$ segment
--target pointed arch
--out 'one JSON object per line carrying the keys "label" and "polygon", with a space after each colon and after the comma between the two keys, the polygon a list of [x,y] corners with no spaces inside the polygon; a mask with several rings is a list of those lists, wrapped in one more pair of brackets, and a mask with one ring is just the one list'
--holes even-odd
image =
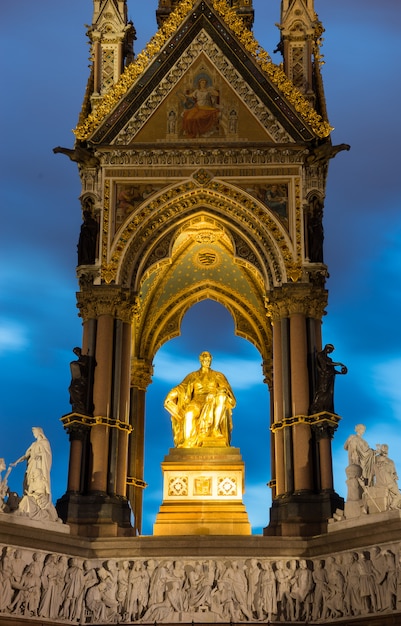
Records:
{"label": "pointed arch", "polygon": [[148,267],[153,254],[161,259],[179,229],[188,220],[201,219],[201,213],[206,212],[211,219],[230,231],[232,238],[245,243],[245,247],[252,251],[255,267],[261,272],[266,290],[286,282],[298,261],[296,251],[286,229],[277,216],[264,205],[249,194],[233,185],[214,179],[206,186],[198,186],[194,180],[173,186],[159,193],[130,216],[114,240],[106,270],[110,282],[114,281],[125,286],[131,285],[133,275],[136,283],[131,286],[136,290],[144,272]]}

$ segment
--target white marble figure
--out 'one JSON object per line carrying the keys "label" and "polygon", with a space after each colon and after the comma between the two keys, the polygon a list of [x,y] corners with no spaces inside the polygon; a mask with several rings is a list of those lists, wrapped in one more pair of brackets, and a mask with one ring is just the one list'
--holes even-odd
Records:
{"label": "white marble figure", "polygon": [[50,444],[41,427],[33,427],[32,432],[35,439],[23,456],[13,463],[9,464],[11,468],[23,461],[27,462],[23,487],[23,496],[14,514],[24,516],[35,520],[60,521],[55,508],[52,503],[50,485],[50,472],[52,460],[52,456]]}
{"label": "white marble figure", "polygon": [[349,436],[344,445],[348,453],[349,464],[346,469],[348,491],[345,506],[345,515],[346,519],[358,517],[362,514],[383,512],[389,510],[401,509],[401,493],[398,487],[398,478],[394,462],[388,456],[388,444],[376,444],[376,450],[370,448],[368,444],[363,438],[366,428],[363,424],[357,424],[355,428],[356,434]]}
{"label": "white marble figure", "polygon": [[395,466],[394,461],[388,458],[388,444],[378,444],[375,460],[375,471],[376,487],[386,487],[388,496],[387,499],[387,508],[391,510],[396,509],[401,509],[401,494],[398,485],[398,477]]}
{"label": "white marble figure", "polygon": [[295,604],[294,619],[297,621],[309,620],[312,612],[312,591],[314,586],[313,583],[312,572],[308,568],[306,560],[300,560],[299,565],[295,570],[291,588],[291,595],[295,600]]}
{"label": "white marble figure", "polygon": [[366,426],[362,424],[357,424],[355,427],[355,434],[349,436],[344,445],[344,449],[348,451],[348,459],[349,465],[355,465],[360,467],[362,471],[362,478],[365,485],[369,486],[373,484],[374,468],[374,461],[375,451],[369,447],[368,443],[362,438],[366,430]]}
{"label": "white marble figure", "polygon": [[149,573],[144,563],[140,561],[136,561],[129,573],[126,612],[128,621],[134,621],[141,618],[147,605],[150,579]]}
{"label": "white marble figure", "polygon": [[268,622],[272,621],[273,615],[277,615],[277,600],[276,579],[271,562],[267,561],[263,561],[261,564],[261,571],[258,583],[257,618],[262,621],[267,618]]}
{"label": "white marble figure", "polygon": [[8,485],[8,477],[11,471],[12,467],[10,465],[3,478],[2,473],[5,469],[6,471],[6,466],[4,458],[0,458],[0,512],[5,510],[7,506],[5,500],[9,492]]}

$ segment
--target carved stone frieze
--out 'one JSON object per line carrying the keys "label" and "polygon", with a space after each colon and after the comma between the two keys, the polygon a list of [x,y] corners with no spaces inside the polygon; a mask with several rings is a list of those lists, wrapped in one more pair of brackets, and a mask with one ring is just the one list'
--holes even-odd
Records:
{"label": "carved stone frieze", "polygon": [[[129,553],[122,558],[90,559],[52,552],[3,545],[1,558],[2,586],[0,613],[9,619],[18,618],[18,623],[39,618],[62,624],[149,623],[235,623],[276,622],[313,624],[347,619],[388,615],[396,620],[401,601],[401,571],[399,565],[399,544],[388,543],[381,545],[369,545],[358,551],[340,551],[315,558],[292,557],[288,550],[282,557],[266,558],[224,556],[215,558],[189,557],[162,558],[132,557]],[[173,494],[182,494],[187,488],[185,480],[177,480],[170,485]],[[228,480],[220,486],[224,491],[235,488],[234,482]]]}
{"label": "carved stone frieze", "polygon": [[[180,145],[157,149],[133,147],[128,149],[126,145],[123,147],[96,153],[101,159],[103,165],[110,166],[116,166],[129,165],[146,168],[149,173],[148,166],[168,166],[172,168],[176,166],[225,166],[248,166],[250,170],[243,172],[241,167],[241,174],[251,176],[256,174],[264,176],[271,175],[275,176],[292,175],[297,173],[299,169],[289,169],[284,166],[291,166],[300,167],[308,151],[298,146],[274,146],[262,148],[248,147],[240,147],[236,145],[228,145],[224,150],[219,146],[202,146],[202,148],[190,147]],[[182,169],[173,170],[158,170],[158,174],[164,176],[182,176]],[[136,172],[108,170],[106,175],[135,176]],[[280,166],[280,169],[268,170],[255,171],[255,166],[263,166],[272,165]],[[237,175],[237,170],[225,171],[225,175]]]}

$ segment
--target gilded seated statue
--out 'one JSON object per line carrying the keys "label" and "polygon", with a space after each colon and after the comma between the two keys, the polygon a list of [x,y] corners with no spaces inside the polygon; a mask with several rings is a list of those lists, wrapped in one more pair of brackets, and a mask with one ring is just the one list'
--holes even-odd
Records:
{"label": "gilded seated statue", "polygon": [[200,369],[187,375],[181,383],[170,391],[165,400],[164,406],[171,415],[174,443],[176,448],[190,448],[206,446],[230,446],[232,426],[232,409],[236,406],[236,401],[229,383],[224,375],[211,369],[212,355],[208,352],[202,352],[199,358],[201,365]]}

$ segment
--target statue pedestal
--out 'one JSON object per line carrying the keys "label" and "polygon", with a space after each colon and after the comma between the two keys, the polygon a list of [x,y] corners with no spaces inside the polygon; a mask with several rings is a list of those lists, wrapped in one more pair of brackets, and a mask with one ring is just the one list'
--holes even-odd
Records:
{"label": "statue pedestal", "polygon": [[242,498],[244,482],[244,465],[239,449],[230,447],[203,447],[190,449],[180,448],[171,449],[162,464],[163,478],[163,501],[156,519],[153,530],[153,535],[251,535],[251,528]]}

